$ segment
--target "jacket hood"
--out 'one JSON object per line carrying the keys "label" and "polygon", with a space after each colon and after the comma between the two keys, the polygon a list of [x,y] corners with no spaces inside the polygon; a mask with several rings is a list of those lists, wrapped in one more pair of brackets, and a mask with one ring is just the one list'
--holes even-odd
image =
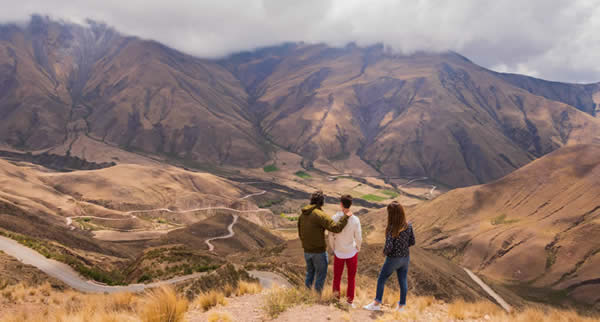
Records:
{"label": "jacket hood", "polygon": [[302,208],[302,215],[308,215],[312,213],[315,209],[320,208],[316,205],[307,205]]}

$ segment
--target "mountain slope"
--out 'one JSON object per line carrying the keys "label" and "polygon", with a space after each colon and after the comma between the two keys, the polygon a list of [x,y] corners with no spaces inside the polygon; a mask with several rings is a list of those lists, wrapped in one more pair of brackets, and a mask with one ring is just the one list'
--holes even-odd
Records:
{"label": "mountain slope", "polygon": [[597,267],[600,262],[600,145],[579,145],[560,149],[532,163],[497,181],[485,185],[456,189],[429,202],[417,206],[408,213],[418,233],[420,245],[428,249],[432,249],[482,274],[520,287],[520,296],[547,297],[557,296],[556,300],[564,300],[566,296],[592,305],[600,302],[600,287]]}
{"label": "mountain slope", "polygon": [[[105,161],[120,161],[119,149],[175,161],[193,167],[233,166],[240,167],[260,167],[276,156],[272,152],[277,149],[290,151],[303,156],[305,166],[362,174],[378,171],[385,176],[422,177],[450,186],[464,186],[487,182],[501,177],[537,158],[565,145],[599,142],[600,120],[590,115],[590,100],[597,99],[593,91],[576,90],[566,98],[552,96],[553,87],[543,82],[528,87],[519,85],[509,77],[481,68],[455,53],[395,55],[384,50],[383,46],[333,48],[323,45],[289,44],[231,56],[217,61],[195,58],[154,42],[124,36],[101,24],[91,22],[86,26],[55,22],[35,15],[27,26],[3,25],[0,30],[0,143],[15,149],[31,151],[41,150]],[[575,104],[587,114],[568,104]]]}
{"label": "mountain slope", "polygon": [[266,161],[260,139],[246,119],[246,94],[233,76],[217,64],[180,53],[157,43],[123,36],[103,25],[92,23],[87,27],[56,22],[35,15],[28,27],[3,26],[0,30],[0,121],[4,143],[23,149],[46,149],[62,144],[67,146],[66,153],[70,152],[71,145],[81,135],[126,149],[166,155],[202,163],[220,164],[259,165]]}
{"label": "mountain slope", "polygon": [[575,107],[593,116],[600,117],[600,83],[590,84],[572,84],[548,81],[522,75],[514,74],[498,74],[498,76],[516,86],[524,89],[533,94],[564,103]]}
{"label": "mountain slope", "polygon": [[245,85],[251,99],[250,107],[264,134],[279,146],[297,153],[316,164],[334,165],[340,172],[358,169],[361,160],[388,176],[427,176],[449,186],[463,186],[490,181],[507,174],[534,159],[565,145],[586,142],[599,142],[600,121],[568,105],[534,95],[506,81],[495,73],[479,67],[457,54],[432,54],[420,53],[409,56],[391,55],[378,46],[363,48],[352,46],[333,48],[323,45],[288,44],[284,46],[234,56],[223,62]]}

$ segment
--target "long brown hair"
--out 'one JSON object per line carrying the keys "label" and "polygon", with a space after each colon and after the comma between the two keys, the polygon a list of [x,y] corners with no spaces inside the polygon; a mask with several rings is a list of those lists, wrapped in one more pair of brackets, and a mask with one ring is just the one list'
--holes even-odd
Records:
{"label": "long brown hair", "polygon": [[400,233],[408,228],[408,225],[404,209],[401,204],[396,201],[394,201],[387,206],[388,216],[388,221],[386,231],[386,235],[390,235],[397,238]]}

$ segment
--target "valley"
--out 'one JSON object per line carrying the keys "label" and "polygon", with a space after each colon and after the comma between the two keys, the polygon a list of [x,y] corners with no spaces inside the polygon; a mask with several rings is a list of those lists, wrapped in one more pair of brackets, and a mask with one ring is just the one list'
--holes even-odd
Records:
{"label": "valley", "polygon": [[[34,15],[26,25],[0,25],[0,278],[0,289],[22,284],[37,288],[43,280],[57,292],[149,294],[166,286],[189,300],[244,283],[257,283],[272,290],[275,284],[293,292],[304,284],[305,262],[297,227],[300,209],[317,189],[326,195],[323,211],[330,216],[340,210],[339,198],[347,193],[353,197],[352,213],[362,222],[364,243],[358,271],[360,288],[373,290],[385,257],[380,255],[385,239],[388,203],[396,200],[404,206],[418,240],[410,255],[409,292],[447,312],[450,303],[486,303],[507,314],[539,307],[549,312],[557,308],[575,310],[583,316],[594,316],[600,311],[600,187],[600,84],[568,84],[491,71],[454,52],[398,54],[385,49],[383,45],[334,47],[317,43],[287,43],[213,59],[195,57],[150,40],[124,35],[107,25],[91,22],[81,25]],[[386,286],[396,295],[399,286],[393,281]]]}

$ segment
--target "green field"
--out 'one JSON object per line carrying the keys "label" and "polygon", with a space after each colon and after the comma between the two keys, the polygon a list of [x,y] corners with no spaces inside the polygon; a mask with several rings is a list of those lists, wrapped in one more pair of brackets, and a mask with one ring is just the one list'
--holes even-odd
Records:
{"label": "green field", "polygon": [[389,198],[387,197],[383,197],[378,195],[370,194],[366,194],[359,198],[369,201],[378,202],[379,202],[383,201]]}
{"label": "green field", "polygon": [[398,197],[399,195],[398,193],[392,190],[379,190],[378,192],[387,196],[392,199]]}
{"label": "green field", "polygon": [[274,172],[279,170],[276,166],[275,164],[270,164],[272,165],[268,165],[264,167],[263,168],[264,172]]}
{"label": "green field", "polygon": [[311,175],[303,171],[299,171],[295,172],[295,175],[299,177],[304,179],[311,178]]}

